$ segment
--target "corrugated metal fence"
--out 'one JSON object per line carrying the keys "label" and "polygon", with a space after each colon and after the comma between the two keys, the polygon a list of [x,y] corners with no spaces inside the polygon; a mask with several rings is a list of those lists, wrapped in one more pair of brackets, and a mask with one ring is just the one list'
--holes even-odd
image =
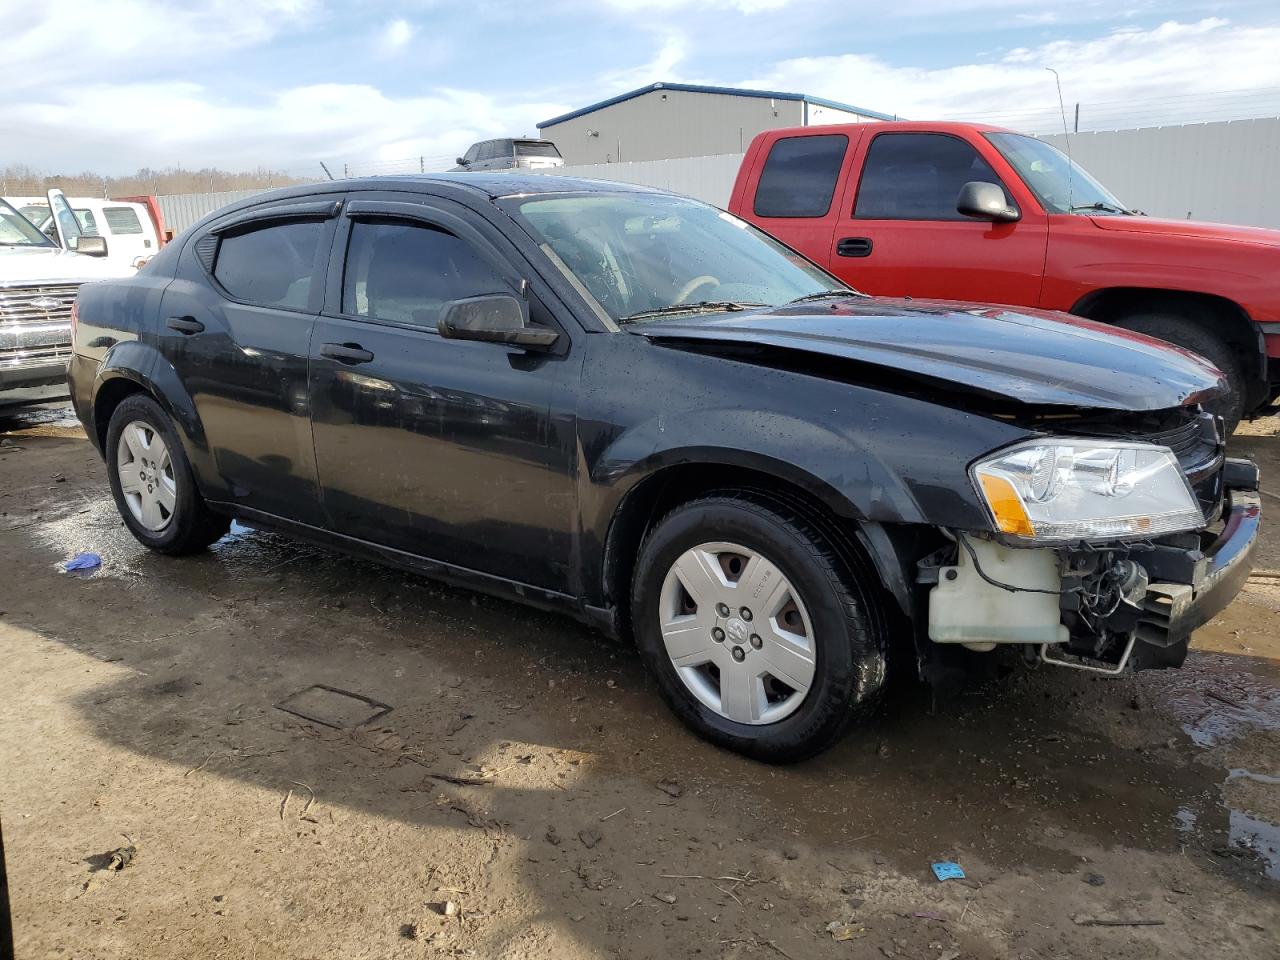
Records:
{"label": "corrugated metal fence", "polygon": [[572,176],[594,179],[609,180],[655,187],[690,196],[723,208],[728,206],[736,174],[744,154],[724,154],[710,156],[573,166],[537,171],[542,174]]}
{"label": "corrugated metal fence", "polygon": [[[1126,203],[1153,216],[1196,219],[1280,228],[1280,178],[1274,174],[1280,159],[1280,118],[1263,119],[1074,134],[1071,138],[1072,157]],[[648,185],[688,195],[722,207],[727,206],[742,154],[724,155],[566,167],[545,172]],[[169,228],[178,233],[214,209],[262,191],[237,191],[158,197]],[[1065,146],[1062,134],[1043,138],[1061,148]]]}
{"label": "corrugated metal fence", "polygon": [[161,195],[157,197],[165,222],[166,229],[173,231],[174,237],[211,212],[236,201],[267,191],[261,190],[244,190],[219,192],[170,195]]}
{"label": "corrugated metal fence", "polygon": [[[1116,194],[1124,203],[1154,216],[1280,228],[1280,122],[1280,117],[1249,120],[1073,134],[1069,140],[1073,159]],[[1066,148],[1064,135],[1042,137],[1062,150]]]}

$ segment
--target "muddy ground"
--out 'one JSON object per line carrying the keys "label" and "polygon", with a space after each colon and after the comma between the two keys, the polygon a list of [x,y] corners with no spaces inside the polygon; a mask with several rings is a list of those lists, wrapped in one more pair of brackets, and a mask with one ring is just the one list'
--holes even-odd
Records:
{"label": "muddy ground", "polygon": [[[19,957],[100,958],[710,957],[1111,958],[1280,957],[1280,576],[1257,575],[1233,607],[1198,634],[1187,668],[1110,681],[1050,668],[972,686],[934,704],[912,685],[897,686],[879,720],[821,758],[792,769],[767,768],[698,742],[671,719],[632,653],[564,619],[431,583],[267,534],[239,529],[205,555],[180,561],[148,554],[124,532],[106,490],[104,468],[62,406],[0,417],[0,802]],[[354,692],[392,708],[370,723],[337,730],[278,709],[288,696],[318,684]],[[1280,422],[1256,424],[1234,446],[1263,460],[1268,507],[1280,509]],[[351,725],[382,708],[314,691],[299,707]],[[81,580],[59,564],[83,549],[103,554],[102,570]],[[961,863],[969,879],[938,883],[928,867],[940,859]],[[1280,571],[1280,535],[1270,535],[1258,566]],[[131,845],[137,852],[122,870],[109,869],[110,851]]]}

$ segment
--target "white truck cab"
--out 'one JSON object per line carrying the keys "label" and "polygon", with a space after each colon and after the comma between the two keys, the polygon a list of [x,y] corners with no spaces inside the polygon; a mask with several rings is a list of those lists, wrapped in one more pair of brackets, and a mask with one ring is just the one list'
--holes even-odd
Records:
{"label": "white truck cab", "polygon": [[[88,197],[69,197],[68,201],[84,236],[101,236],[108,240],[107,260],[136,269],[157,253],[161,244],[154,224],[145,206],[139,203]],[[7,201],[51,238],[55,240],[54,221],[47,198],[23,197],[7,197]]]}
{"label": "white truck cab", "polygon": [[136,269],[107,260],[108,242],[104,237],[85,235],[61,190],[48,193],[46,206],[56,240],[51,239],[6,201],[0,200],[0,404],[35,402],[65,393],[66,366],[71,354],[71,310],[80,284],[87,281],[132,276]]}

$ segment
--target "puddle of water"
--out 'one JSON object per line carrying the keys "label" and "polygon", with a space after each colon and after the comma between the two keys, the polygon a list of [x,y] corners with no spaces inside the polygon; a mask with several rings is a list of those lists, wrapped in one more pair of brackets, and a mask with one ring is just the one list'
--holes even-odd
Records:
{"label": "puddle of water", "polygon": [[1234,768],[1230,770],[1227,781],[1242,778],[1265,784],[1276,785],[1280,785],[1280,776],[1275,776],[1257,773],[1244,768]]}
{"label": "puddle of water", "polygon": [[1280,880],[1280,826],[1250,816],[1242,812],[1233,810],[1229,814],[1229,845],[1251,851],[1263,862],[1263,872],[1268,878]]}
{"label": "puddle of water", "polygon": [[1198,816],[1190,807],[1185,806],[1178,809],[1175,813],[1176,825],[1175,829],[1181,833],[1191,833],[1195,831]]}

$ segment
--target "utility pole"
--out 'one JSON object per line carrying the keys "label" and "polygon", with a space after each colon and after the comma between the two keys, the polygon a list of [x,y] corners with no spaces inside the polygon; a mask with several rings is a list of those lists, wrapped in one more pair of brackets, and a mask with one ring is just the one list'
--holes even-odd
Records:
{"label": "utility pole", "polygon": [[1075,106],[1074,121],[1074,131],[1072,132],[1079,133],[1080,103],[1076,102]]}

